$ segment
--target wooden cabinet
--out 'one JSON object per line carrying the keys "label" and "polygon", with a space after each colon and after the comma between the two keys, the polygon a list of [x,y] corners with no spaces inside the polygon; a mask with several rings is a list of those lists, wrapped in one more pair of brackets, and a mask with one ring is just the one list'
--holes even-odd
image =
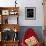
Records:
{"label": "wooden cabinet", "polygon": [[44,26],[46,26],[46,0],[43,0],[43,4],[44,16]]}
{"label": "wooden cabinet", "polygon": [[[18,37],[17,35],[18,35],[18,31],[19,31],[19,23],[18,23],[18,18],[19,18],[19,7],[0,7],[0,32],[2,33],[0,35],[1,35],[1,38],[0,39],[2,40],[0,41],[0,46],[18,46],[18,41],[19,39],[16,40],[16,37]],[[5,35],[7,35],[6,37]],[[11,39],[9,39],[11,37]],[[12,32],[12,35],[11,32]],[[5,33],[6,32],[6,34]],[[4,35],[5,34],[5,35]],[[4,36],[3,35],[4,35]],[[2,36],[3,36],[3,37]],[[6,40],[5,40],[6,39]]]}
{"label": "wooden cabinet", "polygon": [[44,42],[45,46],[46,46],[46,0],[43,0],[43,4],[44,16]]}
{"label": "wooden cabinet", "polygon": [[46,27],[44,27],[44,46],[46,46]]}
{"label": "wooden cabinet", "polygon": [[[13,24],[18,24],[18,20],[19,12],[19,7],[0,7],[0,16],[1,24],[10,24],[8,23]],[[13,23],[13,20],[14,20],[15,23]],[[9,22],[11,22],[12,20],[12,23]],[[12,19],[13,17],[14,19]],[[17,19],[15,19],[15,18],[16,18]]]}
{"label": "wooden cabinet", "polygon": [[3,42],[0,42],[0,46],[18,46],[18,42],[20,41],[7,41]]}
{"label": "wooden cabinet", "polygon": [[6,41],[1,43],[3,43],[3,46],[18,46],[18,41]]}

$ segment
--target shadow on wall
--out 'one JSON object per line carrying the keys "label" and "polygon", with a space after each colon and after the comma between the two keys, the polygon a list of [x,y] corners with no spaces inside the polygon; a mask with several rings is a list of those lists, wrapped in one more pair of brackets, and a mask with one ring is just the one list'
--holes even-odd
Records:
{"label": "shadow on wall", "polygon": [[21,41],[25,32],[28,28],[31,28],[35,31],[40,42],[43,43],[43,33],[42,26],[21,26],[20,28],[19,37],[20,41]]}

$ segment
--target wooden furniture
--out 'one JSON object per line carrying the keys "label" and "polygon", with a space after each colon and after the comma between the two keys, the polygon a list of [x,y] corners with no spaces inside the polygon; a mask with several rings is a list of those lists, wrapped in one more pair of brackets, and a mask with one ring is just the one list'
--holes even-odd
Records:
{"label": "wooden furniture", "polygon": [[18,15],[19,7],[0,7],[0,12],[1,24],[6,24],[7,23],[8,25],[8,16],[11,16],[14,17],[12,16],[16,17],[17,15],[17,25],[18,23],[18,19],[19,13]]}
{"label": "wooden furniture", "polygon": [[46,26],[46,0],[43,0],[43,5],[44,17],[44,26]]}
{"label": "wooden furniture", "polygon": [[[0,7],[0,28],[1,36],[0,40],[1,38],[0,45],[1,46],[18,46],[18,44],[19,40],[14,39],[16,40],[11,40],[13,39],[6,41],[8,40],[4,40],[2,36],[2,32],[6,32],[4,30],[8,29],[9,30],[10,29],[15,32],[15,33],[19,31],[19,25],[18,21],[19,13],[19,7]],[[12,18],[9,18],[10,17]],[[13,20],[12,21],[12,19],[13,19]],[[13,22],[14,22],[14,23],[13,24]],[[2,39],[3,39],[3,40],[2,41]]]}
{"label": "wooden furniture", "polygon": [[46,0],[43,0],[43,5],[44,17],[44,42],[45,46],[46,46]]}
{"label": "wooden furniture", "polygon": [[2,46],[2,42],[0,40],[0,46]]}
{"label": "wooden furniture", "polygon": [[18,46],[18,41],[5,41],[4,43],[3,41],[3,46]]}
{"label": "wooden furniture", "polygon": [[44,27],[44,46],[46,46],[46,27]]}

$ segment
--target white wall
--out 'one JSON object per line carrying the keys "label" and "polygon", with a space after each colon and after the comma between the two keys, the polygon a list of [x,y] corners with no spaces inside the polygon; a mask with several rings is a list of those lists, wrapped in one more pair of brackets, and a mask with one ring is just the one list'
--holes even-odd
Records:
{"label": "white wall", "polygon": [[[19,24],[22,26],[43,26],[43,11],[42,0],[17,0],[18,6],[20,7],[19,14],[20,15],[19,18]],[[36,7],[36,20],[25,20],[25,7]],[[15,5],[14,1],[16,0],[0,0],[0,6],[3,6],[1,7],[6,6],[6,7],[9,6],[14,6]]]}
{"label": "white wall", "polygon": [[[43,8],[42,4],[42,0],[20,0],[22,1],[18,1],[21,5],[20,12],[20,16],[19,20],[20,20],[20,25],[25,26],[42,26],[43,24],[43,13],[42,8]],[[36,20],[25,20],[25,7],[36,7]],[[22,19],[20,19],[20,18],[21,18]]]}

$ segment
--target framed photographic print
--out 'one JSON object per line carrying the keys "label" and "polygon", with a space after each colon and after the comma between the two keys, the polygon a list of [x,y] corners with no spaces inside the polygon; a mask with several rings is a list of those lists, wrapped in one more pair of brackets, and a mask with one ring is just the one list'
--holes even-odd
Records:
{"label": "framed photographic print", "polygon": [[2,10],[2,15],[9,15],[9,10]]}
{"label": "framed photographic print", "polygon": [[36,18],[36,8],[34,7],[25,7],[25,18],[28,20],[35,20]]}

